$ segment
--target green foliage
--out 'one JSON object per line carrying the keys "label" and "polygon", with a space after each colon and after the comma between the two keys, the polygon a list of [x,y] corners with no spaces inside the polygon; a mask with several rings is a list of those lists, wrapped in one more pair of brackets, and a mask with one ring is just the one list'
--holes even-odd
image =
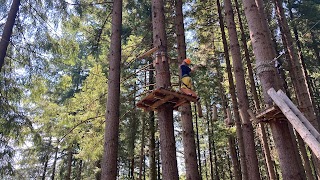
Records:
{"label": "green foliage", "polygon": [[[40,178],[43,174],[47,177],[52,176],[55,148],[58,147],[58,156],[55,175],[59,179],[64,179],[67,173],[68,157],[69,150],[73,153],[71,180],[77,178],[81,170],[82,179],[94,179],[100,170],[102,156],[105,120],[105,106],[107,94],[108,58],[110,44],[112,3],[92,0],[84,1],[48,1],[31,0],[22,2],[6,60],[6,64],[0,76],[0,177],[22,179],[27,177],[31,179]],[[225,127],[219,85],[222,84],[227,98],[229,98],[228,83],[226,77],[221,33],[218,24],[216,4],[212,1],[198,1],[190,0],[185,2],[183,9],[185,16],[187,51],[188,57],[192,59],[193,65],[205,65],[197,69],[193,77],[194,86],[204,105],[203,110],[207,117],[198,119],[198,127],[200,142],[200,153],[206,155],[200,159],[209,165],[209,141],[214,142],[216,164],[220,179],[230,179],[230,159],[228,152],[228,136],[235,136],[235,127]],[[137,61],[136,57],[152,47],[152,39],[151,6],[150,1],[142,0],[124,1],[123,12],[121,89],[119,163],[119,179],[128,179],[132,160],[134,161],[134,177],[138,178],[140,149],[144,140],[146,154],[148,150],[149,126],[145,112],[135,109],[136,102],[145,95],[139,95],[148,87],[149,73],[138,69],[151,62],[147,59]],[[297,26],[308,72],[313,81],[316,103],[320,103],[319,88],[319,60],[316,52],[319,47],[319,35],[320,23],[316,24],[319,18],[319,2],[308,0],[291,1],[294,15],[297,19],[290,23]],[[169,56],[172,60],[171,69],[172,83],[178,83],[178,68],[175,59],[176,53],[173,1],[167,1],[165,6]],[[178,120],[179,116],[177,115],[175,124],[177,149],[182,152],[181,128]],[[2,27],[10,2],[0,0],[0,27]],[[212,123],[212,104],[218,107],[218,121]],[[142,140],[142,120],[146,122],[145,136]],[[149,157],[146,157],[146,174],[150,173],[148,167]],[[271,12],[273,4],[267,2],[267,9]],[[272,27],[275,31],[278,26],[272,21]],[[181,171],[181,178],[185,180],[185,175]],[[220,80],[217,72],[224,76]],[[206,168],[202,166],[203,177]],[[14,155],[19,158],[13,162]],[[47,171],[43,170],[47,162]],[[260,153],[262,147],[257,147]],[[156,137],[160,136],[156,131]]]}

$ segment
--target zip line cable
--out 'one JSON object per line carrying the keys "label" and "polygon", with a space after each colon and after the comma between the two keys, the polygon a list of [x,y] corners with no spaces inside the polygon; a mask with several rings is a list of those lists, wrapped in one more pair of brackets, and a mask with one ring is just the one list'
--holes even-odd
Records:
{"label": "zip line cable", "polygon": [[[295,45],[293,43],[292,45],[288,47],[284,50],[285,51],[281,53],[270,62],[271,63],[275,62],[277,60],[284,54],[289,50],[287,49],[289,49],[293,46]],[[304,33],[301,37],[302,38],[310,31],[319,23],[320,23],[320,20],[318,20],[315,24]],[[299,41],[299,39],[294,41],[295,43]]]}

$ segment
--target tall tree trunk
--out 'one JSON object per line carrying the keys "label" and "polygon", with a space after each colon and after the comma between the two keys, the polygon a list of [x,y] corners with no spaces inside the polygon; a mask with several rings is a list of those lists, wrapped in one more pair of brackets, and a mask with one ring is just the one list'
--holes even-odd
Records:
{"label": "tall tree trunk", "polygon": [[161,170],[160,172],[161,168],[160,155],[160,143],[158,138],[156,141],[156,150],[157,154],[156,152],[157,167],[157,179],[160,180],[161,180]]}
{"label": "tall tree trunk", "polygon": [[230,135],[229,134],[228,141],[230,152],[231,159],[233,164],[233,168],[235,177],[236,180],[241,180],[241,172],[239,162],[237,157],[237,153],[235,147],[236,146],[235,143],[235,138]]}
{"label": "tall tree trunk", "polygon": [[[208,151],[209,149],[209,160],[210,170],[210,174],[211,180],[213,180],[213,173],[214,175],[213,165],[212,148],[212,138],[213,136],[211,132],[212,132],[213,123],[212,119],[210,122],[209,111],[207,110],[206,112],[207,128],[208,140],[209,140],[208,144],[209,146]],[[206,109],[209,109],[210,109],[209,104],[206,100]],[[206,179],[208,179],[207,177]]]}
{"label": "tall tree trunk", "polygon": [[0,72],[4,64],[4,60],[6,55],[7,50],[10,40],[12,34],[13,28],[15,21],[16,16],[19,9],[20,4],[20,0],[13,0],[11,6],[3,31],[0,42]]}
{"label": "tall tree trunk", "polygon": [[72,150],[72,146],[71,145],[68,149],[68,153],[67,164],[67,171],[65,179],[68,180],[72,179],[71,178],[72,163],[72,158],[73,154]]}
{"label": "tall tree trunk", "polygon": [[255,149],[254,136],[252,124],[251,124],[249,115],[247,111],[249,108],[249,103],[246,88],[244,76],[244,72],[242,62],[240,48],[237,36],[236,27],[234,21],[234,14],[232,8],[231,0],[224,0],[226,19],[228,30],[230,42],[230,47],[231,53],[233,60],[233,69],[235,73],[236,86],[238,101],[239,109],[241,114],[242,122],[242,126],[244,141],[246,144],[246,160],[247,168],[250,169],[249,178],[253,180],[260,179],[258,161]]}
{"label": "tall tree trunk", "polygon": [[242,175],[242,179],[247,180],[249,177],[248,170],[246,162],[246,155],[247,151],[245,146],[244,145],[244,141],[243,137],[244,135],[242,130],[240,118],[238,109],[238,105],[235,92],[235,88],[233,80],[233,76],[232,74],[229,56],[229,52],[226,38],[223,19],[221,9],[220,1],[218,0],[217,0],[217,4],[219,17],[219,23],[222,35],[224,50],[226,64],[227,74],[228,72],[229,89],[231,96],[233,107],[234,116],[236,128],[237,135],[239,143],[240,156],[240,160]]}
{"label": "tall tree trunk", "polygon": [[264,155],[267,167],[268,172],[268,176],[270,180],[275,180],[277,179],[276,174],[274,168],[274,164],[271,158],[269,146],[267,139],[266,131],[265,129],[265,125],[262,123],[261,122],[258,126],[259,136],[263,150],[264,150]]}
{"label": "tall tree trunk", "polygon": [[[217,68],[217,76],[220,82],[219,85],[219,94],[221,98],[222,109],[224,114],[224,119],[228,118],[227,117],[227,111],[228,105],[227,105],[225,93],[221,83],[222,81],[222,77],[220,71],[219,65],[219,61],[215,61]],[[214,145],[214,140],[212,139],[210,140],[209,138],[209,142],[210,152],[211,154],[211,149],[215,150],[214,151],[215,171],[216,169],[215,175],[215,179],[219,179],[219,177],[217,167],[217,162],[216,153]],[[244,146],[242,138],[242,132],[241,127],[238,126],[237,129],[237,135],[240,140],[237,142],[239,142],[240,156],[244,151]],[[243,167],[241,167],[246,165],[244,160],[240,167],[239,165],[238,156],[236,156],[238,164],[234,162],[234,168],[236,173],[238,173],[240,179],[242,179],[241,168]],[[229,146],[230,153],[234,151],[236,151],[236,146]],[[210,136],[214,137],[213,132],[213,122],[211,121],[211,132]],[[213,179],[213,170],[211,170],[212,174],[211,175],[211,179]],[[242,157],[243,159],[245,158],[244,153]],[[210,141],[212,145],[210,147]],[[236,177],[237,179],[237,174]]]}
{"label": "tall tree trunk", "polygon": [[58,150],[59,150],[58,146],[56,147],[55,148],[55,152],[54,161],[52,166],[53,166],[51,178],[51,180],[54,180],[55,179],[55,175],[56,165],[58,157]]}
{"label": "tall tree trunk", "polygon": [[[135,108],[133,111],[132,109],[132,115],[128,127],[129,125],[128,132],[128,137],[129,141],[128,144],[129,158],[131,159],[129,165],[129,173],[130,171],[129,177],[134,179],[135,161],[135,157],[134,152],[135,148],[135,144],[137,129],[137,122],[138,120],[136,110]],[[134,107],[136,106],[136,102],[135,98],[137,95],[137,85],[136,80],[133,85],[133,97],[131,97],[135,100],[132,102],[132,106]],[[143,138],[142,138],[143,140],[145,139]],[[136,69],[135,72],[136,74]],[[146,75],[145,78],[146,80]],[[144,133],[144,128],[143,131]],[[144,122],[144,119],[143,120]]]}
{"label": "tall tree trunk", "polygon": [[[198,169],[196,149],[194,133],[192,118],[191,105],[190,103],[186,103],[179,107],[179,111],[181,112],[181,119],[183,134],[182,132],[182,137],[184,150],[184,154],[186,170],[186,179],[190,179],[194,180],[201,179]],[[176,0],[175,2],[176,20],[176,24],[175,22],[176,28],[177,39],[178,53],[178,62],[182,62],[186,57],[186,48],[184,30],[183,16],[182,7],[182,0]],[[200,152],[198,152],[198,156],[199,160],[201,159],[199,155]],[[201,166],[199,162],[200,171],[201,173]]]}
{"label": "tall tree trunk", "polygon": [[[143,171],[144,155],[144,147],[145,131],[145,119],[143,116],[142,121],[142,128],[141,143],[140,156],[139,171],[139,180],[142,180],[143,175]],[[135,178],[133,177],[132,177],[133,179]]]}
{"label": "tall tree trunk", "polygon": [[[293,23],[293,29],[296,45],[298,49],[298,55],[303,67],[304,72],[306,77],[308,88],[309,89],[312,102],[317,118],[319,119],[319,110],[316,105],[315,100],[315,96],[313,89],[311,85],[312,84],[310,76],[308,75],[305,63],[305,59],[302,50],[301,42],[299,38],[298,31],[297,27],[295,23]],[[294,20],[294,16],[292,10],[292,6],[290,1],[288,1],[288,7],[290,18],[293,22]],[[320,125],[319,121],[318,124]],[[319,61],[320,63],[320,60]]]}
{"label": "tall tree trunk", "polygon": [[[291,136],[293,143],[295,155],[298,163],[300,173],[301,173],[304,180],[306,179],[306,176],[301,158],[298,148],[298,144],[296,140],[297,140],[292,126],[290,125],[289,124],[289,128]],[[277,68],[277,71],[284,83],[284,85],[286,85],[286,81],[285,80],[286,78],[284,72],[281,68]],[[285,51],[285,55],[289,65],[289,68],[291,68],[290,57],[291,59],[289,52],[287,51]],[[289,46],[287,44],[286,38],[283,33],[281,35],[283,46],[285,47]],[[290,91],[288,88],[288,86],[283,87],[285,88],[285,91],[288,97],[291,97]],[[278,26],[280,27],[280,31],[282,32],[283,30],[282,26]],[[279,24],[281,24],[279,16],[277,19],[278,19]]]}
{"label": "tall tree trunk", "polygon": [[201,178],[200,177],[197,164],[197,156],[196,151],[195,136],[193,128],[192,117],[191,107],[190,103],[186,103],[186,104],[182,106],[179,110],[181,111],[182,134],[182,137],[184,149],[184,154],[186,170],[186,179],[191,180],[198,180]]}
{"label": "tall tree trunk", "polygon": [[[278,86],[276,78],[277,76],[274,69],[270,63],[275,56],[276,58],[275,51],[270,44],[272,44],[270,39],[268,33],[269,32],[264,26],[266,19],[261,17],[255,1],[253,0],[243,0],[245,13],[247,19],[250,32],[250,36],[253,48],[254,54],[257,60],[256,63],[257,73],[260,79],[263,91],[264,101],[266,105],[272,105],[272,99],[267,95],[267,90],[273,87],[277,89]],[[301,175],[298,168],[293,147],[287,122],[285,121],[277,120],[275,121],[270,121],[270,124],[274,139],[274,140],[279,156],[283,179],[302,179]],[[264,13],[261,10],[260,13]]]}
{"label": "tall tree trunk", "polygon": [[[239,23],[241,34],[241,40],[244,51],[246,63],[248,71],[248,76],[250,83],[250,87],[254,102],[256,111],[260,110],[260,102],[258,96],[254,79],[253,72],[251,64],[249,51],[248,49],[247,42],[240,12],[238,0],[234,0],[237,12],[237,15]],[[261,133],[262,134],[258,137],[261,137],[261,141],[263,146],[264,152],[264,154],[268,170],[268,175],[270,179],[271,180],[277,179],[276,178],[276,177],[273,164],[270,153],[269,146],[267,140],[265,129],[263,124],[260,124],[258,127]]]}
{"label": "tall tree trunk", "polygon": [[112,31],[111,38],[110,53],[109,58],[110,60],[109,65],[108,88],[108,97],[106,111],[106,116],[104,142],[104,153],[103,158],[101,178],[104,180],[115,180],[117,175],[117,161],[118,153],[119,131],[119,114],[120,92],[120,75],[121,53],[121,39],[122,17],[122,0],[118,0],[113,2],[112,19]]}
{"label": "tall tree trunk", "polygon": [[[156,157],[155,136],[155,122],[154,111],[151,111],[149,114],[149,129],[150,133],[149,146],[149,158],[150,166],[150,180],[156,180],[157,176],[156,161]],[[154,75],[153,71],[149,71],[149,84],[155,84],[154,83]],[[152,85],[150,87],[149,85],[149,90],[150,90],[154,89],[154,86]],[[150,68],[153,69],[153,67],[151,64]],[[151,59],[148,63],[152,63]]]}
{"label": "tall tree trunk", "polygon": [[[214,139],[212,139],[212,147],[214,155],[214,164],[215,168],[214,179],[216,180],[220,180],[220,178],[218,168],[218,157],[216,152],[216,148]],[[213,131],[212,134],[213,136]]]}
{"label": "tall tree trunk", "polygon": [[[200,146],[200,140],[199,133],[198,118],[197,111],[198,113],[197,108],[197,107],[200,108],[198,105],[199,104],[195,105],[194,106],[195,116],[196,132],[197,149],[197,153],[199,158],[198,159],[198,163],[199,167],[198,167],[200,175],[200,179],[202,179],[202,171],[201,158],[200,151],[201,153]],[[198,103],[200,103],[199,101]]]}
{"label": "tall tree trunk", "polygon": [[205,167],[204,166],[205,170],[205,179],[207,180],[209,176],[208,175],[207,161],[206,152],[204,149],[203,154],[204,161]]}
{"label": "tall tree trunk", "polygon": [[307,153],[304,141],[303,140],[297,132],[296,134],[297,138],[302,158],[304,161],[304,167],[307,179],[310,180],[314,179],[312,172],[312,171],[309,158],[307,154]]}
{"label": "tall tree trunk", "polygon": [[[158,108],[158,115],[159,123],[160,139],[162,167],[162,178],[166,180],[168,179],[173,180],[179,180],[178,173],[176,155],[176,150],[174,133],[173,120],[173,105],[168,103],[163,105]],[[152,0],[152,11],[153,33],[153,42],[155,46],[159,46],[160,48],[158,52],[164,54],[163,59],[157,64],[155,64],[156,76],[156,84],[157,88],[167,88],[171,87],[169,67],[167,55],[167,42],[165,28],[165,24],[164,7],[163,0]]]}
{"label": "tall tree trunk", "polygon": [[45,180],[46,176],[47,169],[49,160],[49,156],[47,153],[45,156],[45,161],[43,169],[43,171],[41,179],[44,180]]}
{"label": "tall tree trunk", "polygon": [[[297,27],[295,23],[294,22],[292,26],[295,39],[296,45],[298,49],[298,56],[301,62],[301,64],[303,68],[303,72],[305,75],[307,83],[308,88],[310,92],[311,101],[312,101],[313,108],[315,111],[317,117],[319,117],[319,112],[316,106],[314,94],[313,90],[311,86],[311,79],[308,73],[304,56],[302,52],[301,41],[300,41]],[[292,7],[290,1],[288,1],[288,8],[291,21],[294,21],[294,15],[293,17]]]}
{"label": "tall tree trunk", "polygon": [[[287,46],[287,50],[290,56],[291,67],[289,70],[296,94],[297,99],[299,104],[299,107],[302,112],[314,127],[319,131],[319,125],[317,121],[317,117],[316,117],[308,87],[305,74],[304,73],[303,68],[299,61],[296,51],[294,47],[293,41],[287,21],[284,12],[281,0],[274,0],[276,7],[278,17],[280,21],[280,25],[282,28],[282,34],[284,35]],[[317,175],[320,179],[320,160],[313,156],[314,163],[316,164]]]}
{"label": "tall tree trunk", "polygon": [[175,19],[176,33],[177,39],[177,43],[178,59],[177,57],[178,62],[182,62],[185,58],[186,60],[186,50],[185,35],[185,31],[183,19],[183,13],[182,8],[183,4],[182,0],[175,0],[175,9],[176,15]]}
{"label": "tall tree trunk", "polygon": [[241,40],[244,52],[246,63],[248,71],[248,76],[250,83],[250,87],[253,99],[254,99],[255,109],[258,110],[260,109],[260,103],[257,92],[255,84],[253,72],[251,63],[249,50],[247,44],[247,40],[244,29],[242,19],[240,10],[238,0],[234,0],[238,18],[241,35]]}

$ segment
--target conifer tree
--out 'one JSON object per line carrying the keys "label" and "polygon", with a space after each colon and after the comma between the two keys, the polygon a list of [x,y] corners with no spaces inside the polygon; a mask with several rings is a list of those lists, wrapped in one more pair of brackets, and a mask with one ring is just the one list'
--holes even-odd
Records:
{"label": "conifer tree", "polygon": [[112,27],[111,42],[109,58],[110,58],[109,68],[108,87],[108,95],[106,113],[104,149],[104,154],[103,158],[102,167],[101,179],[106,180],[115,180],[117,175],[118,144],[119,140],[119,117],[120,95],[120,74],[121,52],[121,38],[122,16],[122,0],[113,2],[112,17]]}
{"label": "conifer tree", "polygon": [[250,175],[248,175],[249,179],[260,179],[260,177],[258,165],[258,161],[255,148],[254,136],[253,131],[253,127],[250,121],[249,115],[247,111],[248,111],[249,107],[249,102],[245,84],[244,73],[241,56],[240,47],[237,37],[236,26],[234,20],[234,15],[232,7],[231,0],[224,0],[225,8],[225,12],[228,31],[230,42],[230,47],[231,53],[233,60],[233,70],[235,74],[236,89],[237,91],[238,103],[242,121],[242,128],[244,135],[244,140],[246,148],[246,159],[247,169],[250,169]]}
{"label": "conifer tree", "polygon": [[[179,111],[181,111],[182,136],[183,136],[184,154],[186,170],[186,178],[189,179],[196,179],[194,180],[200,179],[197,162],[196,148],[195,141],[193,124],[192,119],[192,113],[191,106],[190,102],[184,104],[179,107]],[[184,30],[182,7],[182,4],[183,6],[182,0],[176,0],[175,8],[176,10],[176,24],[175,22],[176,28],[177,39],[178,53],[178,62],[182,62],[186,57],[186,48]]]}
{"label": "conifer tree", "polygon": [[[267,95],[267,90],[272,87],[277,89],[278,87],[275,71],[270,64],[270,62],[275,56],[273,48],[271,45],[270,39],[268,33],[269,32],[264,25],[266,20],[259,14],[263,11],[259,11],[256,2],[253,0],[244,0],[243,2],[246,16],[250,32],[250,36],[252,43],[254,54],[256,58],[256,62],[257,74],[259,76],[263,90],[263,95],[266,106],[272,105],[272,99]],[[272,132],[278,153],[279,153],[280,164],[282,172],[282,177],[285,179],[301,179],[302,177],[299,171],[297,161],[293,149],[293,145],[291,140],[291,138],[287,122],[278,120],[269,122],[271,127]]]}
{"label": "conifer tree", "polygon": [[[168,179],[177,180],[179,179],[178,174],[176,155],[175,139],[174,135],[173,118],[173,108],[172,104],[167,103],[158,108],[158,115],[160,138],[160,148],[162,167],[162,179]],[[156,78],[156,88],[167,88],[171,87],[169,67],[167,55],[167,39],[166,35],[165,26],[164,5],[163,0],[152,0],[152,14],[153,36],[153,46],[160,46],[159,52],[163,54],[165,61],[161,60],[158,64],[155,64]]]}

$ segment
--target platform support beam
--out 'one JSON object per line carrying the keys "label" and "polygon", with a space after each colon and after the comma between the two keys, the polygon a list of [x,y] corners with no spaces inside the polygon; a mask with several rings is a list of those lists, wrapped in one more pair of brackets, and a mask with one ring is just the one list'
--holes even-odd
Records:
{"label": "platform support beam", "polygon": [[292,125],[294,129],[298,132],[301,137],[310,148],[314,154],[319,160],[320,158],[320,144],[315,137],[307,128],[301,121],[297,116],[290,108],[287,104],[277,93],[273,88],[271,88],[267,91],[269,95],[281,110],[288,120]]}

